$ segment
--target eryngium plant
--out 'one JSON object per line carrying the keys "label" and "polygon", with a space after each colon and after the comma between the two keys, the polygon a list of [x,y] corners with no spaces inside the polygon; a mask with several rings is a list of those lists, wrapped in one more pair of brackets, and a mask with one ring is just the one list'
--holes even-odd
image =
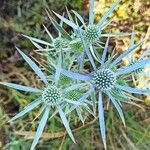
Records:
{"label": "eryngium plant", "polygon": [[[106,140],[105,125],[104,110],[103,101],[102,103],[103,98],[102,94],[104,94],[108,96],[108,100],[111,100],[112,103],[118,112],[122,121],[125,127],[125,121],[122,109],[120,105],[120,101],[124,101],[127,102],[128,100],[132,98],[126,94],[128,93],[141,94],[150,94],[150,90],[148,89],[139,89],[132,87],[128,86],[127,74],[128,75],[132,75],[132,73],[140,69],[143,69],[145,66],[150,64],[150,58],[142,58],[144,59],[139,58],[136,62],[133,63],[128,66],[118,67],[117,66],[120,61],[131,53],[138,47],[142,44],[142,41],[137,44],[134,44],[130,46],[128,50],[127,50],[122,54],[114,60],[113,60],[112,56],[111,58],[107,60],[106,57],[108,48],[108,44],[109,38],[108,38],[101,58],[100,61],[100,65],[96,67],[96,65],[91,56],[90,58],[93,69],[89,74],[85,74],[84,72],[78,73],[62,69],[62,73],[67,76],[73,79],[77,80],[81,80],[88,84],[91,84],[93,90],[94,88],[96,93],[98,93],[98,112],[100,129],[105,149],[106,149]],[[79,30],[80,36],[83,43],[85,49],[88,49],[85,43],[85,42],[84,38],[80,29]]]}
{"label": "eryngium plant", "polygon": [[[100,56],[99,56],[95,50],[96,47],[96,49],[101,48],[103,48],[104,43],[100,41],[102,40],[101,39],[105,37],[120,36],[124,36],[131,35],[128,33],[104,33],[104,29],[110,24],[112,20],[108,21],[106,20],[115,9],[120,1],[121,0],[116,0],[114,4],[110,7],[98,22],[94,22],[94,0],[90,0],[90,1],[89,22],[87,24],[84,20],[81,15],[77,12],[73,10],[72,11],[72,15],[66,8],[69,19],[66,19],[65,17],[58,14],[54,12],[55,15],[61,20],[60,23],[56,23],[58,22],[53,18],[51,16],[47,9],[47,11],[46,11],[49,18],[51,22],[58,32],[58,37],[54,38],[46,27],[44,25],[44,28],[49,37],[51,42],[47,41],[40,40],[36,38],[28,36],[25,35],[25,37],[29,38],[32,42],[37,48],[37,52],[43,52],[43,54],[48,54],[52,57],[56,58],[57,54],[61,49],[63,52],[75,54],[74,55],[74,60],[75,58],[79,60],[79,62],[83,61],[83,57],[82,56],[84,53],[84,49],[80,39],[79,38],[78,28],[80,27],[82,29],[84,38],[89,48],[90,53],[91,53],[95,60],[99,61]],[[63,23],[65,23],[70,26],[73,30],[73,32],[69,33],[63,28]],[[40,45],[39,44],[46,46],[46,48]]]}
{"label": "eryngium plant", "polygon": [[[82,103],[83,96],[85,100],[89,95],[90,93],[88,92],[84,94],[83,92],[82,96],[81,97],[81,93],[76,95],[70,95],[73,90],[74,94],[74,90],[78,89],[86,84],[75,84],[69,87],[63,88],[60,87],[62,86],[58,84],[60,75],[60,67],[56,68],[56,72],[53,80],[53,84],[48,82],[46,77],[38,66],[26,55],[18,48],[16,48],[17,50],[22,56],[34,71],[40,78],[44,83],[45,87],[41,89],[25,86],[13,83],[0,82],[0,84],[19,90],[23,91],[28,92],[38,93],[39,97],[35,100],[29,104],[19,113],[8,122],[11,122],[21,117],[38,106],[38,105],[42,104],[42,107],[43,115],[40,121],[39,125],[35,134],[33,142],[31,146],[31,150],[34,150],[36,145],[37,145],[38,141],[41,136],[47,121],[49,117],[49,113],[51,109],[52,108],[56,108],[56,109],[59,113],[61,119],[69,135],[73,142],[75,142],[75,140],[71,130],[69,126],[69,123],[63,110],[64,108],[70,104],[73,106],[75,105],[77,108],[82,105],[84,105],[83,108],[85,105],[85,111],[87,107],[88,108],[88,112],[92,113],[88,107],[83,101]],[[71,112],[71,111],[72,110],[68,109],[64,111]]]}
{"label": "eryngium plant", "polygon": [[89,20],[89,21],[87,24],[84,20],[81,15],[77,12],[73,10],[72,11],[73,15],[74,13],[75,18],[73,18],[71,14],[67,11],[69,19],[65,18],[65,17],[58,14],[54,12],[55,15],[62,21],[68,25],[72,28],[77,39],[78,38],[79,38],[78,28],[82,28],[81,29],[83,33],[83,36],[87,45],[89,48],[90,53],[91,53],[95,60],[99,61],[99,57],[101,56],[98,56],[95,50],[95,48],[103,48],[101,40],[104,37],[121,36],[125,36],[130,34],[128,33],[104,33],[104,29],[113,21],[111,20],[107,21],[107,19],[110,15],[115,9],[119,3],[120,1],[121,0],[116,0],[104,15],[100,18],[98,22],[94,22],[94,0],[90,0]]}
{"label": "eryngium plant", "polygon": [[[128,77],[138,72],[142,71],[145,66],[150,63],[150,58],[144,56],[145,54],[136,60],[130,59],[130,62],[128,66],[122,66],[117,64],[125,57],[130,55],[132,59],[132,52],[143,43],[141,41],[137,44],[132,42],[128,50],[115,59],[113,61],[113,56],[107,59],[107,54],[109,38],[113,36],[125,36],[131,34],[119,33],[104,33],[104,29],[112,22],[106,20],[116,7],[121,0],[116,0],[114,3],[102,17],[98,22],[94,22],[94,0],[90,0],[89,22],[87,24],[78,12],[72,10],[73,16],[67,9],[67,12],[69,19],[67,19],[62,15],[55,13],[57,17],[61,20],[59,24],[54,18],[52,18],[47,10],[46,11],[51,22],[58,32],[58,36],[53,37],[49,30],[44,26],[45,31],[49,37],[49,41],[46,41],[36,38],[24,35],[27,38],[34,44],[37,49],[35,51],[40,54],[46,56],[46,64],[44,69],[45,69],[49,75],[45,76],[39,67],[26,55],[19,49],[17,48],[18,51],[34,71],[40,78],[44,82],[45,86],[40,89],[11,83],[0,82],[2,84],[12,88],[28,92],[34,92],[41,96],[35,100],[24,108],[24,109],[9,121],[13,121],[24,115],[39,105],[42,104],[43,115],[41,119],[30,150],[33,150],[38,142],[38,141],[41,136],[49,116],[50,109],[57,109],[53,114],[54,115],[59,112],[60,117],[71,139],[75,142],[75,140],[71,130],[66,116],[72,115],[74,109],[77,115],[76,115],[84,124],[86,117],[85,113],[91,114],[95,117],[99,118],[100,129],[105,150],[106,149],[106,145],[105,122],[103,104],[103,94],[107,94],[107,99],[112,102],[119,114],[124,125],[125,125],[125,121],[122,109],[120,105],[120,101],[129,102],[134,97],[126,93],[144,94],[150,92],[150,90],[146,89],[136,89],[138,88],[128,86]],[[84,73],[84,68],[87,61],[92,67],[88,73]],[[68,33],[63,27],[64,22],[72,28],[72,32]],[[108,37],[106,44],[99,41],[104,37]],[[102,49],[103,51],[101,56],[96,49]],[[133,32],[131,35],[132,36],[131,41],[133,41]],[[98,95],[98,100],[96,99],[95,95]],[[98,115],[96,109],[98,105]],[[131,81],[130,85],[132,85],[132,81]],[[147,54],[149,50],[145,53]]]}

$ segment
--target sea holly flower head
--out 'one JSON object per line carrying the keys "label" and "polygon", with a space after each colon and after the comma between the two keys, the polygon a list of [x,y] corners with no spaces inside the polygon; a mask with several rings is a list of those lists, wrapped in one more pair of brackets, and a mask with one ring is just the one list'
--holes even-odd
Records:
{"label": "sea holly flower head", "polygon": [[105,34],[101,32],[111,23],[111,21],[107,21],[107,19],[110,15],[115,9],[119,3],[120,1],[121,0],[116,0],[108,10],[109,11],[106,11],[102,17],[103,18],[100,18],[98,22],[95,23],[94,20],[94,0],[90,0],[89,20],[89,22],[87,23],[86,24],[82,16],[77,12],[73,10],[72,9],[72,13],[76,16],[75,17],[74,19],[71,14],[67,9],[67,12],[69,19],[65,18],[65,17],[58,14],[54,12],[54,13],[60,20],[68,25],[73,28],[74,33],[77,37],[77,38],[79,37],[77,31],[79,27],[83,29],[82,30],[84,33],[84,37],[87,43],[87,44],[91,45],[96,43],[97,42],[98,42],[100,37],[120,36],[122,36],[131,35],[128,33],[122,33],[118,34],[114,33],[107,33]]}
{"label": "sea holly flower head", "polygon": [[103,91],[107,90],[111,90],[113,88],[116,81],[116,77],[114,72],[109,69],[99,69],[94,73],[93,82],[94,80],[94,84],[98,89]]}
{"label": "sea holly flower head", "polygon": [[[72,90],[79,89],[84,85],[82,84],[75,84],[69,87],[70,88],[67,87],[62,89],[58,84],[59,79],[60,75],[60,67],[61,63],[59,62],[56,69],[55,76],[53,82],[53,84],[51,84],[47,81],[47,77],[46,77],[38,66],[25,54],[18,48],[16,48],[17,50],[30,66],[34,71],[40,78],[44,83],[45,85],[44,90],[43,88],[41,89],[25,86],[13,83],[10,83],[0,82],[0,84],[4,85],[8,87],[23,91],[30,92],[32,92],[40,94],[41,96],[29,104],[20,112],[9,121],[11,122],[21,117],[29,112],[39,105],[43,103],[42,108],[40,113],[42,113],[44,111],[43,115],[39,123],[39,125],[35,134],[33,142],[31,146],[31,150],[34,150],[44,130],[44,128],[49,117],[49,113],[51,109],[52,108],[56,108],[59,113],[61,119],[71,139],[75,142],[75,140],[71,130],[69,126],[69,122],[67,120],[66,115],[63,111],[64,106],[70,104],[73,106],[78,107],[83,104],[84,104],[83,100],[84,99],[79,97],[78,102],[70,100],[68,96],[67,100],[65,96],[68,92],[71,92]],[[83,97],[86,98],[89,96],[89,92],[87,95]],[[70,112],[72,111],[67,110]]]}
{"label": "sea holly flower head", "polygon": [[45,104],[49,106],[52,106],[53,107],[61,104],[63,100],[63,98],[61,90],[54,85],[50,85],[44,89],[42,93],[42,98]]}
{"label": "sea holly flower head", "polygon": [[84,33],[83,34],[84,38],[86,41],[86,43],[90,44],[94,43],[99,40],[101,34],[101,30],[100,30],[99,26],[95,25],[88,25],[85,29]]}

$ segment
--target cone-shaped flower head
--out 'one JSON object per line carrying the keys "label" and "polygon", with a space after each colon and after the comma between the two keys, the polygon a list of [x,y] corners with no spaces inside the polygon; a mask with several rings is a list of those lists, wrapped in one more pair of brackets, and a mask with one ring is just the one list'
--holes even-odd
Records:
{"label": "cone-shaped flower head", "polygon": [[84,37],[87,43],[91,44],[99,40],[101,33],[101,32],[98,26],[96,25],[90,25],[85,29],[84,33]]}
{"label": "cone-shaped flower head", "polygon": [[59,89],[55,86],[49,86],[45,88],[42,94],[42,96],[43,100],[46,105],[49,105],[53,107],[56,105],[59,105],[62,101],[62,93],[60,89]]}
{"label": "cone-shaped flower head", "polygon": [[107,69],[101,69],[97,70],[94,74],[94,78],[93,79],[95,86],[99,89],[103,91],[106,90],[111,90],[109,89],[113,88],[115,81],[116,83],[116,79],[115,75],[111,70]]}

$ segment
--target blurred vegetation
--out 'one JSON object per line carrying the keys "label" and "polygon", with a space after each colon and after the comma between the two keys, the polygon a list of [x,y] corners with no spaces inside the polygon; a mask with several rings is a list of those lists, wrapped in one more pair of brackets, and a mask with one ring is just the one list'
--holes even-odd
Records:
{"label": "blurred vegetation", "polygon": [[0,51],[2,51],[0,54],[0,58],[5,58],[6,54],[5,51],[11,50],[14,49],[14,45],[20,45],[23,47],[28,48],[28,49],[32,47],[31,43],[27,40],[21,37],[21,34],[31,35],[40,38],[44,36],[44,31],[42,25],[47,23],[47,27],[52,31],[53,27],[51,30],[51,24],[46,14],[45,8],[46,9],[48,9],[56,11],[60,13],[61,13],[65,10],[65,6],[66,6],[70,9],[74,8],[78,10],[81,9],[82,4],[82,0],[25,0],[27,1],[21,0],[13,0],[9,1],[1,0],[0,3],[1,7],[0,8],[0,22],[1,20],[0,27],[0,42],[2,46],[0,47]]}
{"label": "blurred vegetation", "polygon": [[[8,81],[20,83],[25,85],[42,86],[42,84],[35,75],[18,55],[18,54],[14,52],[14,45],[20,46],[26,50],[31,51],[30,55],[35,55],[34,58],[41,59],[31,52],[34,48],[28,40],[22,38],[21,34],[31,35],[40,38],[46,38],[42,25],[45,24],[54,35],[56,34],[53,30],[53,28],[45,12],[45,8],[61,13],[65,10],[66,5],[69,9],[75,9],[80,11],[86,18],[87,14],[85,13],[88,6],[88,0],[32,0],[13,0],[9,1],[1,0],[0,3],[0,75],[0,81]],[[31,143],[29,139],[31,139],[38,123],[38,108],[27,116],[26,116],[12,124],[6,123],[10,118],[36,97],[36,95],[19,92],[11,89],[0,88],[0,148],[7,150],[28,150]],[[149,150],[150,144],[150,111],[149,107],[150,101],[150,97],[146,95],[145,102],[138,103],[137,107],[128,106],[123,105],[125,113],[127,128],[125,129],[119,121],[114,109],[110,107],[106,112],[107,119],[106,123],[107,125],[108,149],[113,150],[121,149],[134,150]],[[73,144],[64,131],[63,127],[60,125],[59,120],[56,115],[46,127],[48,132],[43,134],[43,138],[40,143],[37,149],[44,150],[52,149],[67,150],[67,149],[74,150],[91,150],[102,149],[101,140],[99,133],[99,129],[96,118],[94,121],[90,115],[85,125],[81,125],[74,117],[74,122],[72,126],[78,144]],[[150,44],[150,42],[148,38],[150,33],[150,0],[122,0],[122,2],[111,17],[114,20],[107,30],[107,32],[130,32],[134,29],[136,33],[136,42],[141,37],[146,37],[147,39],[142,47],[135,53],[135,57],[138,57]],[[106,10],[112,4],[113,0],[97,0],[95,5],[96,21]],[[129,44],[129,37],[123,38],[120,37],[112,39],[111,43],[116,45],[116,50],[120,53],[128,48]],[[139,79],[137,85],[142,88],[143,86]],[[147,78],[148,85],[150,80]],[[123,63],[127,63],[126,59]]]}

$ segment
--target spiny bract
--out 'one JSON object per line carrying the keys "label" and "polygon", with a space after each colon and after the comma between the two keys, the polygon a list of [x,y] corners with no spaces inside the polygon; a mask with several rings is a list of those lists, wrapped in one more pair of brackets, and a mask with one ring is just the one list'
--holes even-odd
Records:
{"label": "spiny bract", "polygon": [[57,87],[53,85],[52,87],[52,85],[47,87],[43,90],[42,96],[44,103],[53,107],[54,106],[60,104],[62,101],[62,94],[61,90],[57,88]]}
{"label": "spiny bract", "polygon": [[111,70],[107,69],[101,69],[97,70],[94,74],[94,78],[93,79],[95,86],[99,89],[103,91],[106,90],[111,90],[109,89],[113,88],[115,81],[116,83],[116,79],[115,75]]}

